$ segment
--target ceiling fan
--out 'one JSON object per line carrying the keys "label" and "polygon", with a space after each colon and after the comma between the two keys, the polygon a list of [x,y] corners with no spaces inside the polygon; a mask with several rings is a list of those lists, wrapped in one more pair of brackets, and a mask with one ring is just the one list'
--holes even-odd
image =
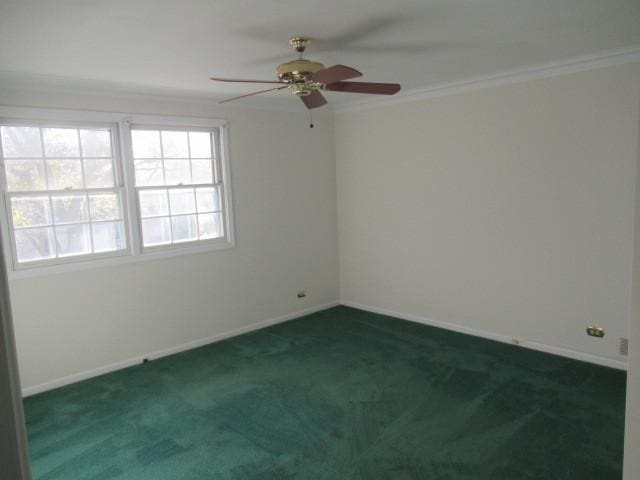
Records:
{"label": "ceiling fan", "polygon": [[289,43],[299,54],[297,59],[278,65],[277,70],[278,80],[253,80],[220,78],[212,77],[211,80],[225,82],[275,84],[279,86],[242,95],[220,101],[219,103],[226,103],[251,96],[278,90],[289,89],[295,96],[299,97],[308,109],[312,109],[324,106],[327,102],[321,90],[355,93],[390,95],[397,93],[401,88],[400,84],[390,83],[358,82],[350,82],[344,81],[362,76],[362,73],[353,68],[342,65],[335,65],[327,68],[321,63],[303,58],[304,51],[310,42],[310,38],[299,36],[289,38]]}

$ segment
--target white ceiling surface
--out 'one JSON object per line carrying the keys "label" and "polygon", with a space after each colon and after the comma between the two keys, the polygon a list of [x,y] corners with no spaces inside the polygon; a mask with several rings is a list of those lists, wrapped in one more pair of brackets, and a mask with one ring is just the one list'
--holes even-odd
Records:
{"label": "white ceiling surface", "polygon": [[[342,63],[363,71],[362,81],[400,82],[405,91],[612,50],[640,45],[640,0],[397,0],[386,2],[355,0],[294,1],[290,0],[109,0],[0,0],[0,78],[26,81],[190,95],[218,99],[265,88],[260,85],[237,85],[213,83],[208,76],[275,79],[275,64],[295,57],[286,40],[293,34],[305,34],[315,39],[306,55],[327,65]],[[363,94],[326,93],[332,104],[363,100]],[[287,92],[265,94],[272,101],[293,102]],[[242,101],[252,105],[263,100],[255,97]]]}

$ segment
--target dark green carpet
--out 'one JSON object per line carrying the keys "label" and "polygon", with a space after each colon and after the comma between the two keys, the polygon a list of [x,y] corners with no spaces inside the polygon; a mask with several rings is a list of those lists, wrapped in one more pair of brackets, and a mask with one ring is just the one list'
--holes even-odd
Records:
{"label": "dark green carpet", "polygon": [[35,479],[151,479],[155,480],[242,479],[394,479],[542,479],[621,479],[625,383],[625,373],[618,371],[343,307],[337,308],[25,399],[28,430]]}

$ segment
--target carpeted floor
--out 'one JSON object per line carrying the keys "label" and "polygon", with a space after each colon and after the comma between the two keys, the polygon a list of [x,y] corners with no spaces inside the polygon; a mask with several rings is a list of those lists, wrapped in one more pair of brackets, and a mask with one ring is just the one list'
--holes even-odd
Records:
{"label": "carpeted floor", "polygon": [[34,479],[220,480],[421,479],[538,479],[621,479],[625,385],[625,373],[618,371],[343,307],[337,308],[24,399]]}

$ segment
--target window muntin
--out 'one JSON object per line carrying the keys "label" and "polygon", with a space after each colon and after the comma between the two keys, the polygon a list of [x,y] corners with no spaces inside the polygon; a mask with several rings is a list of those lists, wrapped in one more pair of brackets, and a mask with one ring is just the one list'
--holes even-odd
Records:
{"label": "window muntin", "polygon": [[[3,190],[0,200],[4,207],[0,222],[6,264],[12,265],[10,276],[23,277],[136,261],[230,248],[235,246],[226,124],[225,120],[213,119],[0,106],[0,127],[25,127],[0,136],[0,186]],[[188,160],[191,178],[187,185],[184,165],[168,163],[168,184],[136,186],[131,131],[139,126],[144,130],[187,132],[189,159],[184,154],[184,134],[168,135],[159,146],[167,150],[164,160]],[[151,225],[149,230],[159,233],[160,240],[154,245],[143,246],[138,190],[164,189],[167,206],[161,199],[145,216],[149,221],[172,208],[159,227]],[[99,201],[108,206],[110,198],[94,198],[88,194],[117,193],[120,218],[100,212]],[[169,189],[193,188],[196,210],[194,214],[191,192],[172,193],[169,205]],[[112,251],[115,236],[123,240],[124,248]],[[68,129],[79,131],[81,138],[76,145]],[[21,250],[18,262],[15,231],[22,229],[17,235]],[[210,171],[212,183],[198,184],[199,178],[209,178]],[[11,201],[15,196],[16,207],[16,229]],[[97,253],[88,253],[87,234],[92,242],[91,251]],[[44,144],[45,133],[42,129],[59,129],[46,132],[49,144]],[[99,139],[106,136],[110,137],[108,143]],[[84,200],[74,195],[86,193]],[[198,241],[194,226],[195,219]]]}
{"label": "window muntin", "polygon": [[5,201],[9,216],[9,222],[15,265],[21,265],[38,262],[49,263],[62,258],[96,254],[117,253],[127,249],[122,206],[122,191],[117,185],[113,139],[113,129],[109,126],[53,126],[15,122],[3,122],[0,126],[0,152],[3,163],[3,173],[5,184]]}
{"label": "window muntin", "polygon": [[143,249],[189,242],[218,239],[225,237],[223,194],[217,129],[173,128],[153,128],[142,126],[135,126],[130,129],[135,178],[135,188],[137,198]]}

